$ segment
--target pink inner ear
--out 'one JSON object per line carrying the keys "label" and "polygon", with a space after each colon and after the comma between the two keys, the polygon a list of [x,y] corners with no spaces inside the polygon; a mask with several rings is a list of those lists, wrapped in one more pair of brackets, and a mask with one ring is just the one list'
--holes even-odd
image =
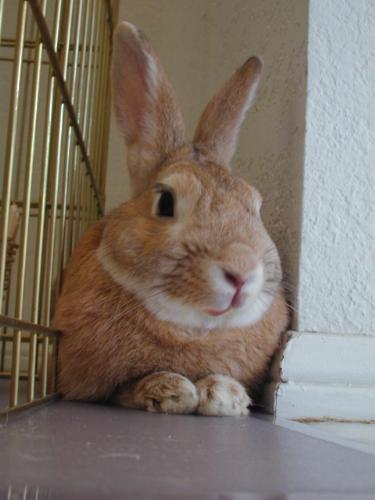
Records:
{"label": "pink inner ear", "polygon": [[113,96],[115,109],[121,131],[125,138],[128,148],[127,164],[130,175],[134,193],[139,192],[146,187],[153,171],[160,163],[167,156],[184,142],[184,130],[183,121],[170,85],[161,67],[157,58],[147,40],[137,28],[128,23],[121,23],[116,30],[114,36],[114,46],[112,68]]}
{"label": "pink inner ear", "polygon": [[153,80],[149,78],[149,61],[147,55],[143,52],[142,48],[130,43],[124,43],[115,50],[122,53],[115,56],[113,67],[113,75],[115,106],[117,115],[121,123],[124,128],[125,138],[129,145],[138,140],[145,122],[145,116],[151,103],[148,98],[152,92],[150,86]]}

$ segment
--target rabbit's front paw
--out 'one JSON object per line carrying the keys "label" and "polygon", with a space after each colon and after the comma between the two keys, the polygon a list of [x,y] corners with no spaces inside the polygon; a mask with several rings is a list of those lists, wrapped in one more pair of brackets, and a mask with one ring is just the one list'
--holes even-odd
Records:
{"label": "rabbit's front paw", "polygon": [[193,383],[185,377],[176,373],[168,372],[158,372],[145,377],[136,385],[134,397],[139,406],[151,412],[176,413],[192,413],[195,411],[199,401],[197,389]]}
{"label": "rabbit's front paw", "polygon": [[249,415],[248,407],[251,403],[251,399],[247,394],[245,388],[237,381],[231,377],[223,375],[216,374],[207,376],[200,380],[196,384],[199,395],[199,402],[197,410],[198,414],[213,416],[230,416]]}

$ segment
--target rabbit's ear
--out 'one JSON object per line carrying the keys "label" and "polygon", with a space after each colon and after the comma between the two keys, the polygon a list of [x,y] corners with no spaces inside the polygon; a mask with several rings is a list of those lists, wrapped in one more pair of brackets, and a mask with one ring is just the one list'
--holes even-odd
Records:
{"label": "rabbit's ear", "polygon": [[184,138],[184,127],[182,117],[178,108],[171,86],[166,77],[157,57],[146,38],[136,27],[129,23],[123,22],[115,29],[112,65],[112,78],[113,96],[115,111],[120,127],[128,148],[128,167],[133,188],[134,194],[138,194],[147,187],[150,177],[154,171],[172,152],[183,144]]}
{"label": "rabbit's ear", "polygon": [[252,103],[260,77],[262,67],[262,63],[260,59],[256,57],[251,57],[240,67],[209,102],[203,113],[196,130],[193,142],[196,149],[205,157],[209,160],[228,167],[229,169],[229,163],[236,149],[238,135],[240,127],[247,111]]}

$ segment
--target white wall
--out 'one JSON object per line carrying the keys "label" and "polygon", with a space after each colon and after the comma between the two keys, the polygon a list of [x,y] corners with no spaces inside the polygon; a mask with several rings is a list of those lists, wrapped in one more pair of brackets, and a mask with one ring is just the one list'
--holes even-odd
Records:
{"label": "white wall", "polygon": [[299,283],[298,330],[350,334],[375,334],[375,74],[375,2],[371,0],[311,0],[309,16],[307,113],[306,118],[306,144],[303,189],[303,210]]}
{"label": "white wall", "polygon": [[[234,161],[234,171],[255,185],[264,197],[263,217],[282,254],[284,265],[292,285],[296,285],[297,279],[303,155],[307,20],[307,0],[157,0],[120,0],[119,19],[133,22],[147,34],[159,55],[179,98],[190,136],[207,101],[230,74],[252,54],[261,55],[265,63],[264,73],[255,106],[249,114],[243,127],[238,152]],[[113,121],[111,126],[106,201],[106,209],[110,209],[126,199],[128,195],[128,182],[126,174],[125,148]]]}
{"label": "white wall", "polygon": [[375,202],[375,2],[371,0],[310,0],[308,34],[308,69],[306,111],[306,127],[300,260],[299,267],[297,316],[294,327],[297,331],[288,333],[286,346],[275,361],[271,376],[273,381],[268,384],[264,393],[264,404],[278,416],[291,419],[335,419],[373,423],[375,414],[374,362],[375,358]]}

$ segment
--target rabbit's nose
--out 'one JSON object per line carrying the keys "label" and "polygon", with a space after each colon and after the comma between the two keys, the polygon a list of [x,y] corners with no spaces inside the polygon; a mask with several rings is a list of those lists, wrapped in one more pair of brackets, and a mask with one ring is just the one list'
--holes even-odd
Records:
{"label": "rabbit's nose", "polygon": [[247,280],[238,274],[224,270],[223,269],[224,276],[227,282],[231,284],[236,290],[240,290]]}

